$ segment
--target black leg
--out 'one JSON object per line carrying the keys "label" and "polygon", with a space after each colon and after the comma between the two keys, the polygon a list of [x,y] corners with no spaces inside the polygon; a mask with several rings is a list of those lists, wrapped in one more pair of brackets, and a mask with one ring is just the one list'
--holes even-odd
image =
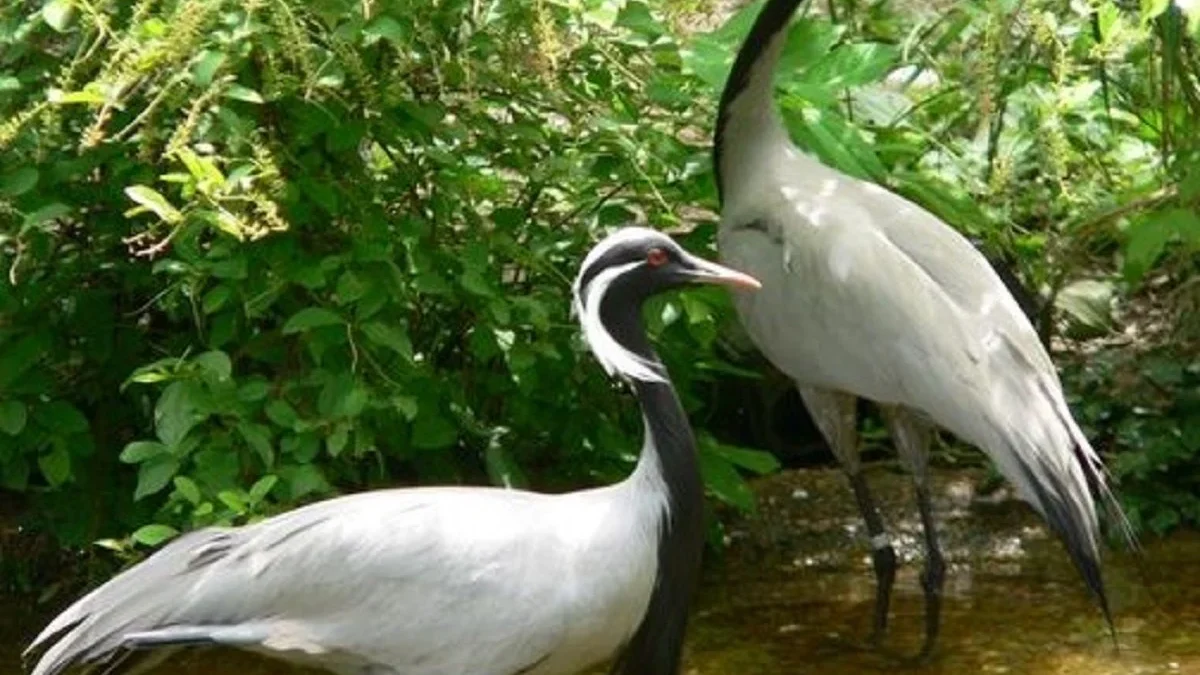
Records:
{"label": "black leg", "polygon": [[925,642],[918,657],[922,661],[928,660],[933,654],[940,628],[941,601],[945,576],[945,563],[939,544],[933,512],[931,496],[928,487],[917,485],[917,498],[926,542],[926,558],[925,567],[921,578],[926,604],[925,620],[926,626]]}
{"label": "black leg", "polygon": [[860,471],[848,475],[861,514],[866,524],[872,548],[873,567],[877,581],[875,611],[871,642],[877,644],[881,642],[886,634],[891,592],[894,584],[896,569],[896,559],[895,552],[886,534],[882,520],[866,481]]}

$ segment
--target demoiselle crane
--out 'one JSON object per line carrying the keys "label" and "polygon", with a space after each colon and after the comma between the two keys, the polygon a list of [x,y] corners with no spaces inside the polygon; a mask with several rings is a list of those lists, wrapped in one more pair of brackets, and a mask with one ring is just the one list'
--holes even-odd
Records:
{"label": "demoiselle crane", "polygon": [[787,38],[787,25],[802,0],[767,0],[739,51],[720,100],[714,135],[713,160],[721,206],[718,247],[722,261],[757,277],[763,286],[759,293],[735,297],[736,311],[753,342],[773,364],[794,381],[807,408],[847,474],[870,537],[877,588],[872,637],[878,641],[885,632],[896,563],[894,550],[860,468],[855,415],[856,396],[877,402],[903,462],[913,472],[927,555],[921,579],[926,602],[924,658],[932,654],[938,634],[945,565],[938,541],[930,495],[927,457],[934,423],[984,450],[1062,541],[1112,628],[1099,560],[1099,529],[1094,497],[1104,500],[1129,537],[1128,525],[1106,483],[1105,469],[1069,411],[1055,368],[1026,317],[984,257],[959,233],[920,206],[882,187],[845,175],[804,154],[791,141],[774,103],[774,72]]}
{"label": "demoiselle crane", "polygon": [[620,653],[613,672],[629,675],[674,675],[678,669],[689,604],[701,561],[703,492],[691,429],[664,367],[643,331],[640,309],[646,297],[676,286],[701,283],[756,289],[755,279],[691,255],[667,236],[650,229],[629,226],[610,235],[589,252],[574,284],[574,305],[589,347],[608,372],[630,381],[643,411],[644,439],[638,464],[627,480],[611,486],[558,495],[481,487],[434,487],[380,490],[322,501],[240,528],[209,528],[184,535],[79,600],[47,625],[25,654],[44,649],[32,675],[54,675],[79,664],[107,672],[137,650],[161,648],[145,656],[161,658],[180,646],[219,645],[241,648],[347,675],[568,675]]}

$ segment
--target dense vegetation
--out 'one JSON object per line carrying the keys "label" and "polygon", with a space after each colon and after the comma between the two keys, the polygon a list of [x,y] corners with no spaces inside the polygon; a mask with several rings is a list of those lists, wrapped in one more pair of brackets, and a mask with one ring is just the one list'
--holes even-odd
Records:
{"label": "dense vegetation", "polygon": [[[715,197],[707,153],[715,97],[756,4],[709,33],[694,27],[718,9],[698,1],[336,0],[20,0],[0,8],[0,490],[19,501],[24,525],[75,546],[106,536],[111,546],[154,545],[182,528],[251,518],[341,489],[419,482],[486,482],[560,489],[611,480],[626,472],[638,446],[636,410],[585,353],[568,310],[569,280],[599,230],[637,218],[677,233],[691,249],[712,255]],[[1040,322],[1055,339],[1076,407],[1111,460],[1135,519],[1157,530],[1200,521],[1200,217],[1200,58],[1196,54],[1197,21],[1164,3],[964,2],[941,7],[831,0],[794,25],[779,97],[795,139],[835,167],[892,187],[936,212],[1012,266],[1041,299]],[[738,471],[771,472],[777,462],[729,420],[747,414],[741,393],[762,385],[722,293],[700,291],[655,303],[650,322],[700,432],[705,479],[716,497],[746,509],[753,501]]]}

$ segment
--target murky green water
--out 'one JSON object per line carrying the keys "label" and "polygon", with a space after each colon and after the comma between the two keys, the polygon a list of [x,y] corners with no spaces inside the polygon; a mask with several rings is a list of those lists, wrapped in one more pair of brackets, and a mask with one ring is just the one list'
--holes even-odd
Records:
{"label": "murky green water", "polygon": [[[904,562],[898,575],[889,636],[882,650],[864,646],[873,602],[873,575],[850,494],[840,473],[824,470],[790,472],[759,483],[762,513],[730,527],[731,546],[723,560],[711,560],[688,639],[687,675],[829,674],[915,672],[947,674],[1030,673],[1041,675],[1101,675],[1200,672],[1200,533],[1185,532],[1164,540],[1146,540],[1140,563],[1130,554],[1112,553],[1105,565],[1121,647],[1117,653],[1098,611],[1090,602],[1066,556],[1027,509],[1003,495],[983,498],[973,494],[974,474],[939,472],[937,504],[949,566],[939,655],[933,663],[917,668],[903,660],[919,649],[923,607],[917,575],[920,569],[920,531],[906,476],[877,466],[870,475]],[[188,675],[280,675],[301,672],[266,660],[231,652],[196,652],[154,672]],[[50,610],[31,612],[28,604],[0,601],[0,673],[20,673],[17,654]]]}

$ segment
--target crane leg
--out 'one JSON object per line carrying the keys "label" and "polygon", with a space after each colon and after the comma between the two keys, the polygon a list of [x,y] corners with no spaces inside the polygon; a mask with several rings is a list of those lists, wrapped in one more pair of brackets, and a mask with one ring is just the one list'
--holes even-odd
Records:
{"label": "crane leg", "polygon": [[926,558],[921,580],[926,603],[925,622],[925,640],[917,659],[925,662],[932,656],[940,629],[941,602],[945,577],[945,561],[940,546],[933,510],[928,468],[929,449],[932,441],[932,425],[917,414],[901,407],[884,406],[883,413],[890,434],[897,447],[899,455],[911,472],[914,479],[916,495],[925,538]]}
{"label": "crane leg", "polygon": [[887,629],[890,599],[896,572],[896,554],[885,529],[883,521],[862,471],[859,458],[856,411],[856,397],[847,394],[803,387],[798,387],[800,394],[814,421],[831,448],[848,478],[872,545],[872,561],[877,583],[871,642],[877,644],[882,641]]}

